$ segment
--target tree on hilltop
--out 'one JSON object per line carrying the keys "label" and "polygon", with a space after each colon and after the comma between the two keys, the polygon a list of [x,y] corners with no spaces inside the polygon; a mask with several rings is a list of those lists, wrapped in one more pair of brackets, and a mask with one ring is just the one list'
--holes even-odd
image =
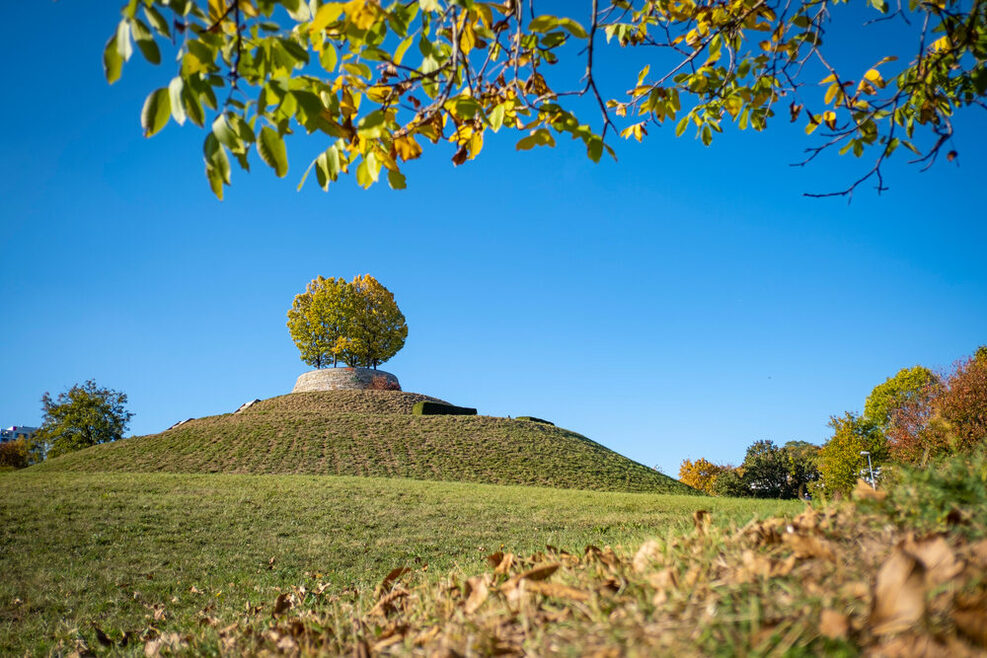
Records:
{"label": "tree on hilltop", "polygon": [[[944,148],[952,161],[953,116],[961,109],[984,105],[987,88],[987,3],[971,0],[899,1],[869,0],[862,25],[848,26],[848,11],[834,19],[827,0],[591,0],[567,5],[563,16],[536,13],[534,0],[349,0],[129,0],[104,50],[105,75],[115,83],[135,46],[152,65],[162,61],[161,44],[181,62],[177,75],[146,98],[140,117],[146,137],[156,134],[171,120],[207,128],[204,147],[207,180],[218,198],[231,180],[231,156],[245,170],[252,150],[282,178],[289,169],[284,137],[298,130],[326,135],[325,149],[307,166],[302,183],[312,171],[323,190],[345,173],[367,188],[385,176],[394,189],[406,186],[400,163],[420,157],[425,143],[449,142],[456,166],[478,156],[490,131],[518,131],[517,151],[554,145],[560,135],[581,141],[592,161],[611,154],[615,136],[641,141],[650,131],[671,125],[676,135],[691,133],[707,145],[730,124],[762,132],[773,121],[800,122],[809,138],[805,164],[827,150],[870,157],[871,167],[839,194],[848,195],[866,180],[883,190],[882,164],[904,152],[923,166],[934,162]],[[870,39],[876,22],[897,31],[877,60],[856,61],[846,44]],[[644,68],[600,68],[617,47],[648,52]],[[614,95],[598,83],[605,77],[628,91]],[[835,25],[842,31],[832,47],[827,30]],[[553,64],[572,61],[567,71],[552,71]]]}
{"label": "tree on hilltop", "polygon": [[403,347],[407,334],[406,322],[391,293],[373,277],[368,274],[355,277],[351,283],[342,278],[324,278],[319,276],[307,285],[306,292],[296,296],[288,313],[288,328],[304,362],[316,368],[335,366],[341,361],[349,366],[375,368],[392,357]]}

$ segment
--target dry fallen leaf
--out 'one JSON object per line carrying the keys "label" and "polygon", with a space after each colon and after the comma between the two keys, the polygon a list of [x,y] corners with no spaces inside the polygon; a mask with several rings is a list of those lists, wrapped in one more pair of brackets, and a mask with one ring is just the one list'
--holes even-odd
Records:
{"label": "dry fallen leaf", "polygon": [[285,593],[280,593],[276,599],[272,613],[273,618],[284,613],[292,607],[292,603],[289,594]]}
{"label": "dry fallen leaf", "polygon": [[481,577],[472,577],[467,579],[467,599],[464,607],[466,614],[473,614],[487,599],[489,592],[486,581]]}
{"label": "dry fallen leaf", "polygon": [[704,533],[708,528],[711,522],[711,518],[710,513],[706,510],[696,510],[693,514],[694,525],[697,532]]}
{"label": "dry fallen leaf", "polygon": [[937,536],[932,538],[917,541],[912,537],[907,538],[903,548],[921,563],[926,571],[927,582],[931,586],[938,586],[950,580],[962,572],[964,566],[962,562],[956,558],[953,550],[942,536]]}
{"label": "dry fallen leaf", "polygon": [[411,572],[411,569],[407,567],[398,567],[389,572],[378,587],[377,596],[381,596],[389,590],[396,580],[406,574]]}
{"label": "dry fallen leaf", "polygon": [[855,487],[852,493],[853,497],[858,500],[874,500],[879,501],[883,500],[888,496],[886,491],[873,488],[866,480],[859,478]]}
{"label": "dry fallen leaf", "polygon": [[836,560],[836,554],[832,542],[818,535],[807,535],[791,532],[789,532],[782,536],[784,543],[790,546],[796,558],[802,559],[811,558],[821,558],[835,562]]}
{"label": "dry fallen leaf", "polygon": [[518,578],[532,581],[538,581],[546,579],[558,570],[560,566],[557,562],[536,567],[521,574]]}
{"label": "dry fallen leaf", "polygon": [[562,599],[566,599],[578,601],[585,601],[590,598],[589,593],[575,588],[555,583],[539,582],[528,581],[526,588],[528,591],[533,592],[547,596]]}
{"label": "dry fallen leaf", "polygon": [[831,639],[841,639],[847,637],[849,629],[849,618],[843,614],[831,609],[824,609],[821,614],[819,625],[819,631],[821,635]]}
{"label": "dry fallen leaf", "polygon": [[650,564],[657,560],[661,553],[661,545],[656,540],[647,540],[639,549],[636,553],[632,562],[632,566],[635,572],[640,573],[646,570]]}
{"label": "dry fallen leaf", "polygon": [[924,567],[914,558],[897,546],[878,572],[874,589],[874,596],[869,621],[873,633],[878,635],[906,631],[921,620],[925,613],[925,580]]}

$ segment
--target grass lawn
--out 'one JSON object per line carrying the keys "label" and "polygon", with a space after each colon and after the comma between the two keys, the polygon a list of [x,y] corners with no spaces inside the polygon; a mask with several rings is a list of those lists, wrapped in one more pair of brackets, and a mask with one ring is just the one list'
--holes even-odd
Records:
{"label": "grass lawn", "polygon": [[439,575],[453,568],[472,570],[482,567],[485,555],[501,549],[524,554],[552,545],[577,552],[587,545],[632,545],[692,524],[692,511],[707,508],[719,523],[800,510],[797,502],[720,499],[691,496],[597,492],[528,487],[331,476],[56,472],[31,469],[0,476],[0,654],[46,653],[61,640],[68,649],[80,635],[90,647],[99,648],[94,625],[114,637],[153,626],[162,632],[195,629],[202,613],[232,622],[252,606],[269,605],[282,587],[323,583],[342,596],[368,594],[392,568],[405,566]]}

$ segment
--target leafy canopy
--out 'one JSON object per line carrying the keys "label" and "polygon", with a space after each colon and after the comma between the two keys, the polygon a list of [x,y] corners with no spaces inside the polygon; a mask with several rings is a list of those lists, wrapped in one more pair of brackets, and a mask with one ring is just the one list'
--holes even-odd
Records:
{"label": "leafy canopy", "polygon": [[376,367],[396,354],[403,346],[407,336],[406,322],[391,293],[373,277],[368,274],[354,277],[351,283],[342,278],[326,278],[319,276],[307,285],[306,292],[296,296],[288,313],[288,328],[304,362],[316,368],[335,366],[341,361],[352,367]]}
{"label": "leafy canopy", "polygon": [[110,389],[98,387],[92,379],[81,385],[75,385],[54,400],[47,391],[42,398],[44,415],[42,425],[32,438],[36,451],[51,457],[122,438],[133,415],[125,409],[127,395]]}
{"label": "leafy canopy", "polygon": [[[888,157],[908,149],[918,162],[932,163],[953,133],[952,117],[960,107],[983,106],[987,83],[987,4],[978,0],[908,0],[891,9],[886,0],[867,0],[875,20],[895,20],[905,59],[887,56],[837,69],[830,62],[846,59],[846,45],[825,46],[832,7],[846,0],[591,0],[563,5],[575,15],[538,14],[533,0],[480,1],[476,0],[129,0],[103,54],[107,81],[115,83],[136,47],[151,64],[162,62],[162,45],[179,61],[175,77],[148,95],[140,116],[146,137],[156,134],[171,120],[205,127],[204,157],[208,182],[219,199],[231,179],[231,158],[248,170],[251,150],[281,178],[290,169],[285,137],[298,131],[323,133],[327,145],[305,169],[299,188],[313,170],[321,188],[349,173],[365,188],[385,177],[392,188],[406,187],[401,163],[420,157],[425,143],[451,142],[456,166],[478,156],[490,131],[517,131],[517,150],[554,145],[560,135],[580,140],[593,161],[613,152],[615,136],[641,141],[650,131],[668,124],[678,136],[690,131],[707,146],[728,124],[759,131],[779,117],[802,124],[812,140],[807,161],[829,148],[859,157],[868,152],[874,167],[839,194],[848,194],[871,177],[882,190],[881,166]],[[639,70],[600,70],[599,48],[645,50],[648,64]],[[569,80],[552,65],[576,59],[583,79]],[[612,98],[596,82],[606,76],[628,90]],[[857,33],[842,35],[841,41],[867,38],[873,28],[866,25]]]}

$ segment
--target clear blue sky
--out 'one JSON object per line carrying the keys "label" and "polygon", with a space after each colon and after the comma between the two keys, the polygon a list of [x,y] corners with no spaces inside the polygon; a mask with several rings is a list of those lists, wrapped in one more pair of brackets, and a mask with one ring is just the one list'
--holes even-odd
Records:
{"label": "clear blue sky", "polygon": [[805,199],[800,192],[840,189],[867,163],[831,157],[808,169],[790,168],[805,146],[800,129],[781,124],[762,135],[729,132],[711,147],[658,130],[643,144],[620,143],[619,162],[590,163],[581,148],[562,140],[557,149],[515,154],[513,136],[491,140],[478,160],[454,169],[449,146],[429,150],[408,168],[409,190],[361,189],[347,179],[325,194],[313,184],[296,193],[294,186],[320,144],[310,141],[289,142],[290,172],[280,181],[258,160],[249,175],[237,170],[225,203],[214,200],[202,175],[200,130],[172,125],[149,141],[140,136],[139,111],[146,92],[167,82],[172,72],[132,63],[112,88],[102,79],[101,50],[116,21],[116,3],[40,2],[8,6],[0,35],[6,68],[0,144],[0,303],[0,425],[40,423],[40,398],[90,378],[128,394],[135,435],[159,431],[181,419],[232,411],[244,401],[286,393],[305,369],[285,329],[285,310],[312,277],[371,273],[392,290],[411,327],[405,349],[383,367],[398,375],[405,389],[429,394],[494,415],[536,415],[571,428],[645,464],[676,474],[683,457],[738,462],[754,439],[825,441],[829,415],[860,409],[869,390],[899,369],[919,363],[943,368],[987,341],[987,230],[982,193],[987,176],[985,113],[959,117],[958,165],[942,163],[925,174],[901,165],[887,168],[891,191],[880,197],[862,188],[853,201]]}

